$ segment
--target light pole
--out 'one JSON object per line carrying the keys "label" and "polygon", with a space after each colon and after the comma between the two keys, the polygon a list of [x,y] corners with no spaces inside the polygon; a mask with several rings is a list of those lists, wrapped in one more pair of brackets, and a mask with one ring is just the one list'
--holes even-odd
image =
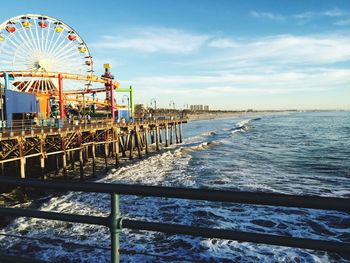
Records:
{"label": "light pole", "polygon": [[124,98],[128,99],[127,100],[127,102],[128,108],[127,106],[128,112],[128,116],[130,119],[130,108],[129,103],[130,99],[127,95],[123,95],[122,99],[122,103],[126,102],[125,101]]}
{"label": "light pole", "polygon": [[151,108],[154,103],[154,109],[156,112],[157,106],[157,104],[155,103],[157,103],[155,98],[152,98],[150,102]]}
{"label": "light pole", "polygon": [[175,103],[172,99],[169,103],[170,108],[172,105],[174,110],[175,110]]}

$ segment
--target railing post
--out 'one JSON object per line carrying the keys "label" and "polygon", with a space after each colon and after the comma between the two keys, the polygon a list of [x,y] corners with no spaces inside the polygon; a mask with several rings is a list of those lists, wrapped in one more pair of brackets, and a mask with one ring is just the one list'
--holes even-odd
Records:
{"label": "railing post", "polygon": [[110,216],[111,220],[110,224],[111,240],[111,262],[114,263],[119,263],[120,261],[119,248],[119,238],[121,227],[121,215],[119,205],[119,195],[115,193],[111,193],[111,214]]}

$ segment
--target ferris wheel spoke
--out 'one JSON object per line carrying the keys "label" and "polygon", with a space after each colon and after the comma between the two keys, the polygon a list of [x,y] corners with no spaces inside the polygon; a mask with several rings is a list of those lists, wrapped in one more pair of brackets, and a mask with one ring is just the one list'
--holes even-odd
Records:
{"label": "ferris wheel spoke", "polygon": [[11,43],[13,48],[16,48],[17,51],[19,51],[24,55],[28,52],[16,43],[10,38],[6,39]]}
{"label": "ferris wheel spoke", "polygon": [[[16,44],[17,43],[23,46],[23,45],[27,47],[30,51],[33,51],[32,47],[29,45],[27,41],[26,42],[22,35],[21,31],[23,31],[23,27],[21,30],[20,28],[16,34],[13,34],[13,40],[16,40]],[[19,39],[20,38],[22,39]]]}
{"label": "ferris wheel spoke", "polygon": [[34,45],[35,45],[36,49],[36,50],[40,50],[40,47],[39,47],[35,37],[34,34],[33,30],[31,27],[29,30],[31,37],[32,40]]}
{"label": "ferris wheel spoke", "polygon": [[33,51],[37,49],[32,38],[29,36],[27,32],[28,30],[31,31],[31,29],[27,29],[27,30],[22,26],[24,34],[25,38],[24,36],[25,40],[23,41],[27,41],[32,47],[32,49]]}
{"label": "ferris wheel spoke", "polygon": [[29,46],[32,51],[34,51],[36,49],[35,46],[34,46],[32,41],[29,37],[27,33],[27,31],[28,29],[23,26],[20,22],[21,28],[22,29],[18,30],[18,34],[21,39],[23,42],[24,43]]}
{"label": "ferris wheel spoke", "polygon": [[46,35],[44,49],[45,52],[47,52],[49,39],[50,33],[50,32],[54,30],[51,29],[51,23],[50,21],[49,26],[46,31],[47,32]]}
{"label": "ferris wheel spoke", "polygon": [[48,47],[46,51],[48,52],[46,53],[49,53],[52,46],[52,43],[56,33],[55,32],[53,28],[53,34],[52,32],[50,40],[48,46]]}
{"label": "ferris wheel spoke", "polygon": [[[29,63],[22,57],[18,57],[20,58],[16,58],[13,62],[14,65],[29,65]],[[19,69],[19,66],[16,66],[16,69]]]}
{"label": "ferris wheel spoke", "polygon": [[26,81],[25,79],[22,81],[20,81],[19,80],[18,85],[13,84],[14,87],[18,90],[22,91],[22,92],[24,91],[26,86],[28,85],[30,81]]}
{"label": "ferris wheel spoke", "polygon": [[47,80],[45,79],[47,78],[43,78],[42,81],[42,86],[44,87],[41,92],[43,92],[47,94],[49,93],[48,84]]}
{"label": "ferris wheel spoke", "polygon": [[[56,40],[55,45],[50,51],[51,54],[54,54],[56,50],[62,46],[65,42],[66,41],[64,37],[62,37],[62,31]],[[57,41],[61,40],[60,41],[60,42]]]}
{"label": "ferris wheel spoke", "polygon": [[53,36],[55,39],[54,44],[52,45],[50,45],[50,47],[48,51],[48,53],[52,53],[52,51],[56,46],[58,42],[61,38],[62,35],[64,31],[63,31],[58,34],[58,35],[54,33]]}
{"label": "ferris wheel spoke", "polygon": [[[56,56],[57,60],[66,59],[71,57],[75,57],[77,56],[76,53],[72,53],[76,50],[74,49],[69,49],[68,51],[64,52],[63,51],[60,55]],[[79,59],[81,60],[81,58],[79,55]],[[71,52],[71,54],[68,53]]]}
{"label": "ferris wheel spoke", "polygon": [[44,46],[44,28],[41,28],[41,39],[42,51],[45,51]]}
{"label": "ferris wheel spoke", "polygon": [[77,51],[77,47],[74,42],[68,42],[67,44],[59,49],[58,49],[53,53],[55,56],[59,56],[59,55],[68,53],[69,52],[73,52]]}
{"label": "ferris wheel spoke", "polygon": [[40,44],[40,40],[39,35],[37,23],[35,25],[35,30],[36,40],[38,44],[39,50],[42,51],[42,48]]}
{"label": "ferris wheel spoke", "polygon": [[[72,50],[70,50],[72,43],[70,42],[62,46],[63,45],[61,45],[56,48],[56,50],[53,50],[52,53],[54,56],[58,56],[67,53],[65,52],[69,52]],[[64,41],[61,42],[64,43]]]}

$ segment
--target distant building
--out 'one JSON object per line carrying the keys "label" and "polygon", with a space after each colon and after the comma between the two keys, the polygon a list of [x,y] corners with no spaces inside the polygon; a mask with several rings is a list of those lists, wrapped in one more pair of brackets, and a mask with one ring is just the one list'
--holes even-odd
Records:
{"label": "distant building", "polygon": [[209,105],[190,105],[190,110],[194,112],[195,111],[209,111]]}
{"label": "distant building", "polygon": [[191,112],[192,111],[203,111],[203,105],[190,105]]}

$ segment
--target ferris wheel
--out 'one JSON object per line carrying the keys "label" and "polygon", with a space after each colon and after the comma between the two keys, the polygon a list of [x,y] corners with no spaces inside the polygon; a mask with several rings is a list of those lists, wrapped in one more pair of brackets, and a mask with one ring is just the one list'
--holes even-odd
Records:
{"label": "ferris wheel", "polygon": [[[27,71],[37,73],[43,73],[44,77],[46,72],[65,72],[75,74],[81,74],[91,76],[93,72],[93,62],[87,45],[75,30],[62,21],[45,15],[29,14],[13,17],[0,25],[0,71]],[[57,93],[58,87],[58,82],[57,78],[43,77],[22,77],[12,81],[12,87],[23,92],[51,94]],[[87,81],[65,80],[65,90],[79,90],[88,89],[92,82]]]}

